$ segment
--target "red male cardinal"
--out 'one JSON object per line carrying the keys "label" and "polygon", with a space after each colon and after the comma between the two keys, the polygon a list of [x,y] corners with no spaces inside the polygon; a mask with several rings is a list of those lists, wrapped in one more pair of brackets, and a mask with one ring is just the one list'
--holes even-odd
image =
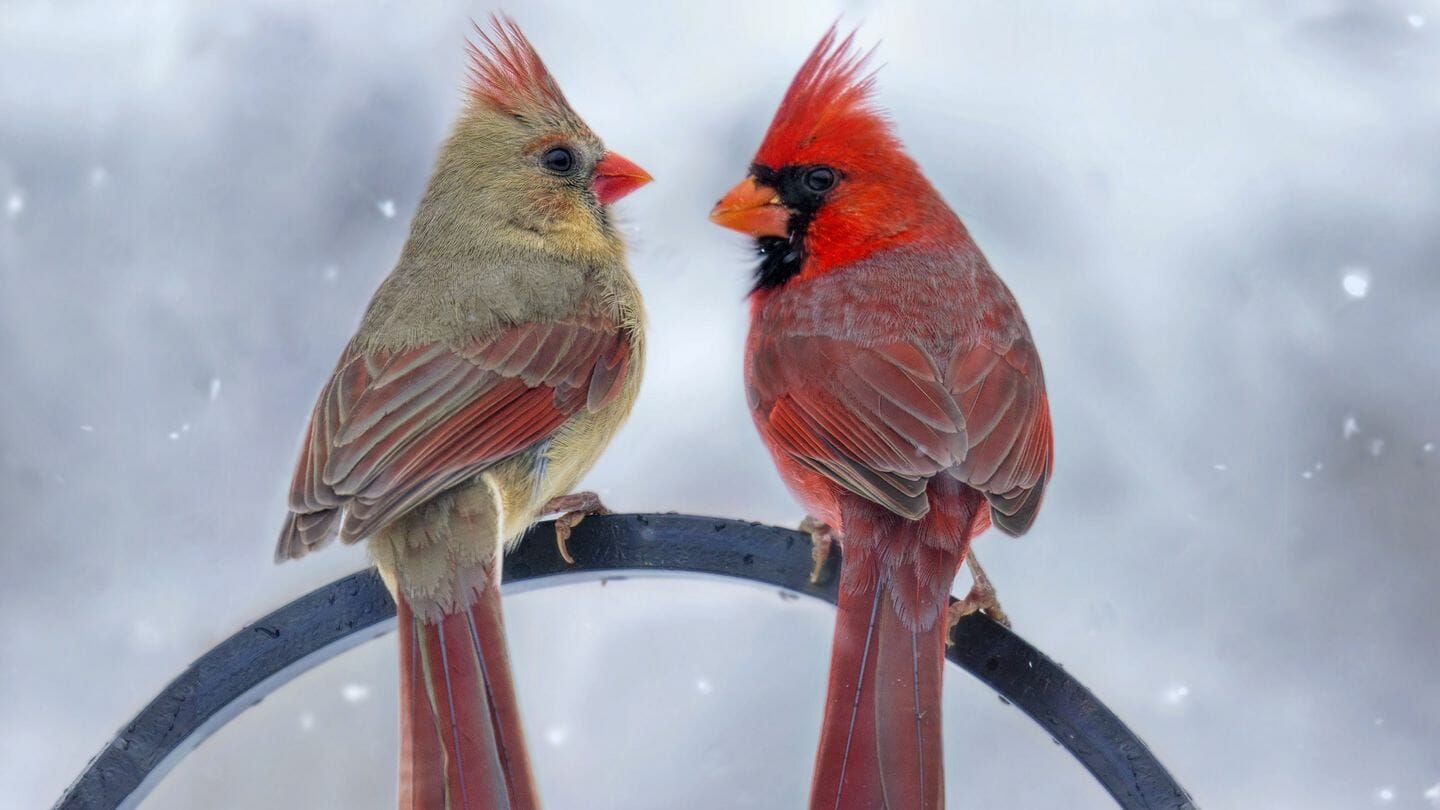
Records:
{"label": "red male cardinal", "polygon": [[761,259],[755,275],[745,367],[746,393],[754,420],[787,485],[821,527],[837,536],[844,549],[829,685],[811,795],[811,807],[906,810],[943,807],[941,684],[948,593],[972,537],[992,523],[1013,536],[1027,531],[1037,514],[1052,464],[1051,427],[1040,362],[1019,307],[957,218],[907,155],[871,100],[873,78],[847,38],[839,43],[832,27],[793,79],[747,176],[711,212],[712,221],[755,237]]}
{"label": "red male cardinal", "polygon": [[295,474],[276,558],[299,558],[338,536],[347,544],[369,537],[369,551],[398,605],[401,664],[400,808],[468,810],[539,807],[509,669],[500,603],[501,556],[541,514],[560,511],[559,536],[599,505],[592,493],[565,496],[597,458],[629,412],[637,393],[643,357],[641,300],[607,206],[651,179],[642,169],[606,148],[574,111],[518,27],[497,18],[473,50],[467,105],[442,149],[397,265],[381,286],[317,401]]}

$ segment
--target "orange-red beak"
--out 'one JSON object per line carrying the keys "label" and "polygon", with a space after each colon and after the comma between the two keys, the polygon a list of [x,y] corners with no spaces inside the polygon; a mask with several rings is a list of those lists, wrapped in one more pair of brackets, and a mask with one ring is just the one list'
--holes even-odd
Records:
{"label": "orange-red beak", "polygon": [[787,237],[790,213],[780,201],[776,191],[757,182],[753,176],[749,176],[734,187],[720,200],[710,214],[711,222],[756,237],[770,236]]}
{"label": "orange-red beak", "polygon": [[595,167],[591,187],[597,199],[603,204],[611,204],[654,179],[645,170],[626,158],[614,152],[606,152]]}

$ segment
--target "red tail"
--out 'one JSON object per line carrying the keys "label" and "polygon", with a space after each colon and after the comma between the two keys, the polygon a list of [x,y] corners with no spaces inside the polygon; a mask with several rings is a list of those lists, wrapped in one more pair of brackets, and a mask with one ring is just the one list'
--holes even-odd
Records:
{"label": "red tail", "polygon": [[540,807],[530,767],[505,644],[498,587],[487,586],[469,610],[444,615],[434,623],[417,618],[404,598],[397,599],[401,670],[400,674],[401,738],[399,807],[403,810],[532,810]]}
{"label": "red tail", "polygon": [[936,480],[930,487],[931,512],[916,522],[905,520],[868,501],[847,506],[840,594],[824,717],[811,792],[810,810],[938,810],[945,807],[940,704],[949,588],[966,551],[974,514],[985,508],[980,496],[957,482]]}

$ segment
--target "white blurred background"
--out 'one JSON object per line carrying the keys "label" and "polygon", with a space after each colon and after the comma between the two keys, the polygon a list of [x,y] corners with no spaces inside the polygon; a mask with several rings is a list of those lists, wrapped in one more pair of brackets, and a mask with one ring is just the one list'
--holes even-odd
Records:
{"label": "white blurred background", "polygon": [[[744,241],[707,223],[707,209],[744,171],[789,77],[838,14],[880,49],[880,95],[907,143],[1020,298],[1047,366],[1059,467],[1038,527],[1021,541],[986,536],[978,546],[1021,633],[1063,663],[1129,722],[1206,808],[1440,808],[1440,600],[1440,148],[1440,7],[1432,0],[1268,0],[920,3],[514,3],[508,6],[595,131],[658,178],[620,206],[651,317],[651,363],[637,413],[587,482],[620,511],[674,510],[792,524],[800,519],[752,432],[738,385],[749,257]],[[472,3],[8,2],[0,4],[0,723],[0,793],[7,808],[47,807],[116,729],[194,658],[249,620],[366,562],[353,547],[275,568],[270,556],[299,435],[317,389],[398,251],[439,142],[459,107],[468,19],[492,10]],[[536,767],[551,808],[788,808],[803,804],[822,697],[831,619],[826,608],[740,585],[666,580],[579,586],[514,597],[506,607]],[[308,674],[214,736],[157,789],[145,808],[393,807],[394,638],[384,638]],[[1030,721],[958,672],[947,684],[947,774],[951,808],[1033,808],[1114,806]]]}

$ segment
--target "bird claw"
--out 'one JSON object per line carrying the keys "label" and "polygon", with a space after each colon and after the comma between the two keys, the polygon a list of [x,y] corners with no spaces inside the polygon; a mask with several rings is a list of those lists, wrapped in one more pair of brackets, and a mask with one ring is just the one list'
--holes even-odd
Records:
{"label": "bird claw", "polygon": [[812,569],[809,579],[810,584],[820,584],[822,572],[829,558],[832,546],[837,537],[834,531],[829,525],[822,522],[813,517],[807,516],[800,524],[799,531],[806,533],[810,536],[812,544]]}
{"label": "bird claw", "polygon": [[607,515],[612,513],[600,500],[596,493],[587,491],[560,496],[549,501],[542,510],[542,514],[559,513],[554,522],[554,530],[558,550],[563,560],[571,566],[576,563],[568,548],[568,540],[574,529],[589,515]]}
{"label": "bird claw", "polygon": [[947,607],[947,625],[946,642],[947,646],[953,645],[952,629],[963,618],[973,613],[979,612],[1008,629],[1012,626],[1008,616],[1001,607],[996,590],[976,558],[972,552],[966,557],[973,580],[972,587],[965,597],[954,602]]}

